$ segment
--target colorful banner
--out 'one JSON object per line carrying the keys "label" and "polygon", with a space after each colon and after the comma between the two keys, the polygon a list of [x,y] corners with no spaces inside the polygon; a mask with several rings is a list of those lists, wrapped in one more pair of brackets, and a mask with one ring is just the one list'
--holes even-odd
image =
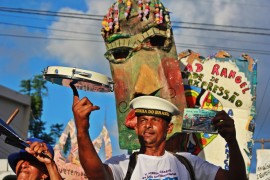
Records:
{"label": "colorful banner", "polygon": [[[251,156],[251,151],[253,143],[252,139],[254,130],[255,103],[256,81],[257,66],[255,61],[244,53],[241,58],[234,58],[224,51],[219,52],[214,56],[206,58],[199,56],[199,54],[189,50],[178,55],[181,62],[181,67],[182,77],[184,82],[187,105],[190,108],[198,108],[212,110],[224,110],[234,119],[237,132],[237,139],[247,167],[247,173],[249,171]],[[214,134],[200,133],[195,133],[195,139],[198,138],[199,140],[193,140],[188,143],[189,147],[200,147],[200,152],[196,148],[196,153],[208,161],[220,166],[225,169],[229,169],[229,151],[226,143],[222,137]],[[196,143],[191,146],[192,142]],[[190,148],[189,152],[193,152]]]}

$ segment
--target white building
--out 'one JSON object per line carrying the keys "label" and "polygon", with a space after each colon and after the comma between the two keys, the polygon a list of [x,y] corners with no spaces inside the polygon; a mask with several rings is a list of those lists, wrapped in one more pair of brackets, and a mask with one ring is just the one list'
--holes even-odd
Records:
{"label": "white building", "polygon": [[[31,107],[31,100],[30,96],[24,95],[0,85],[0,119],[1,119],[6,122],[8,119],[18,107],[19,111],[18,113],[10,124],[9,124],[12,129],[16,132],[23,138],[27,138],[27,134],[29,123],[29,119]],[[9,145],[4,142],[6,136],[2,135],[0,137],[0,179],[3,179],[6,175],[13,174],[13,173],[8,164],[6,159],[7,159],[8,154],[18,151],[18,148],[12,147],[14,146]]]}

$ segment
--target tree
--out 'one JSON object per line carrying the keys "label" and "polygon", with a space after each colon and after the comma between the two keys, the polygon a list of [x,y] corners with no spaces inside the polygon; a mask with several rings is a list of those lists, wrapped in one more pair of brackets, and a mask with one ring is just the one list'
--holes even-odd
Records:
{"label": "tree", "polygon": [[46,127],[45,129],[46,122],[45,122],[41,120],[43,109],[43,97],[48,95],[48,89],[46,86],[46,80],[43,79],[42,75],[35,75],[33,79],[23,80],[21,82],[20,87],[23,88],[19,91],[30,96],[31,98],[31,113],[29,126],[29,130],[30,137],[34,137],[42,139],[52,145],[55,144],[56,140],[60,135],[60,134],[63,130],[63,124],[59,124],[57,123],[52,125],[50,129],[50,133],[45,133]]}
{"label": "tree", "polygon": [[51,137],[54,139],[55,143],[56,141],[61,135],[63,127],[63,124],[59,124],[57,123],[50,126],[50,133]]}
{"label": "tree", "polygon": [[69,152],[71,147],[71,138],[69,133],[68,136],[66,140],[66,142],[63,148],[63,152],[66,156]]}

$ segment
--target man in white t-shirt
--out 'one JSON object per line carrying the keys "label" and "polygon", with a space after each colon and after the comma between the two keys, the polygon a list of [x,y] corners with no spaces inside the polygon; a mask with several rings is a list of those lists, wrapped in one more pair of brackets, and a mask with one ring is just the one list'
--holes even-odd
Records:
{"label": "man in white t-shirt", "polygon": [[135,130],[139,139],[141,147],[138,152],[130,157],[126,155],[118,156],[112,158],[103,164],[95,150],[88,132],[90,126],[89,121],[89,116],[92,111],[100,109],[93,105],[86,97],[81,100],[76,96],[74,96],[73,109],[74,117],[76,122],[80,161],[88,178],[93,179],[113,179],[117,180],[126,179],[138,180],[142,179],[176,180],[184,180],[193,179],[191,171],[195,173],[195,179],[202,180],[215,180],[231,179],[239,180],[246,179],[245,165],[236,138],[236,133],[233,119],[228,116],[224,111],[219,112],[212,121],[219,133],[227,141],[230,151],[229,171],[225,170],[189,153],[179,153],[188,160],[188,163],[184,163],[175,155],[165,150],[166,140],[167,134],[171,132],[174,124],[170,122],[173,115],[179,114],[178,108],[170,102],[162,98],[151,96],[143,96],[135,98],[130,102],[130,107],[134,109],[137,117],[137,124]]}

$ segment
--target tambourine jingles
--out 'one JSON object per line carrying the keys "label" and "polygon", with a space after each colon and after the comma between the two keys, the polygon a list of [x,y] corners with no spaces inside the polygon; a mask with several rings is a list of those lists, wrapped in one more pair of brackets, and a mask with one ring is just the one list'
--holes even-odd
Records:
{"label": "tambourine jingles", "polygon": [[47,80],[53,83],[65,86],[70,87],[70,83],[73,82],[74,86],[78,89],[82,90],[98,92],[112,92],[113,90],[113,83],[112,79],[102,74],[95,72],[76,68],[57,66],[50,66],[43,70],[43,77]]}

